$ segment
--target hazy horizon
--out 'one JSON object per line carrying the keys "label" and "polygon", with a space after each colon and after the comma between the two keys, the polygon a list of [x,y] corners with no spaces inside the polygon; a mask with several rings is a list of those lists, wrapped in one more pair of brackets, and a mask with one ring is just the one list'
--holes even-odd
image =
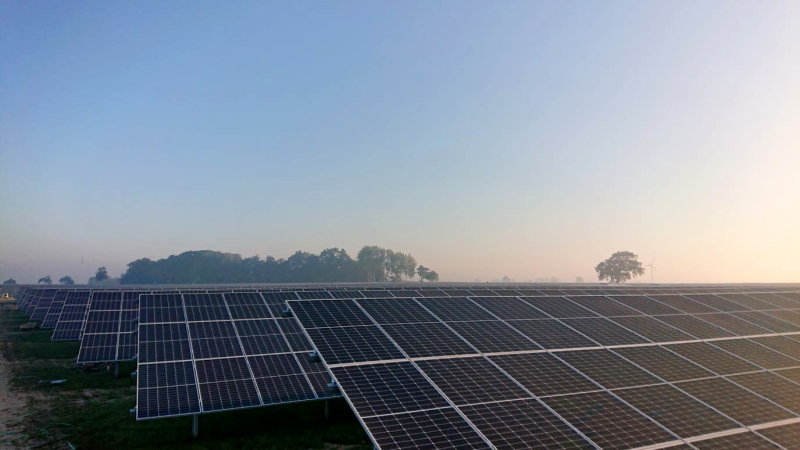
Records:
{"label": "hazy horizon", "polygon": [[[13,277],[21,283],[68,275],[83,284],[100,265],[117,277],[130,261],[204,249],[285,259],[297,250],[317,253],[327,247],[345,248],[353,258],[363,245],[376,245],[411,254],[445,281],[552,278],[597,282],[594,266],[618,250],[635,252],[645,265],[656,257],[655,282],[800,282],[800,1],[766,2],[487,2],[465,1],[375,3],[151,2],[0,2],[0,168],[0,281]],[[650,282],[649,273],[633,281]]]}

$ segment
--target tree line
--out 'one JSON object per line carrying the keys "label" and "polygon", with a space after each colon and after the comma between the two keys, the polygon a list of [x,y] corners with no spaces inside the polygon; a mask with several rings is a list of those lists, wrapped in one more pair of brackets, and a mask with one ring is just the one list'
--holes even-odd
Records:
{"label": "tree line", "polygon": [[192,284],[215,283],[290,283],[313,282],[379,282],[408,280],[418,277],[420,281],[438,281],[439,277],[437,273],[423,266],[418,266],[414,256],[375,246],[364,246],[354,260],[344,249],[328,248],[318,254],[298,251],[286,259],[269,256],[262,259],[257,256],[242,258],[241,255],[207,250],[186,252],[155,261],[147,258],[140,259],[129,263],[126,272],[120,277],[120,284]]}

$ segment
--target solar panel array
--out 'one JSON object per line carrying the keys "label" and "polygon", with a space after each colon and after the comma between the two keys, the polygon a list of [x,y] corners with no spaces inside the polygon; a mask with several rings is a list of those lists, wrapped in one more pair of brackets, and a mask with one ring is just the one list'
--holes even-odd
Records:
{"label": "solar panel array", "polygon": [[793,294],[710,295],[706,292],[696,295],[636,295],[535,297],[359,298],[348,300],[293,300],[290,306],[376,445],[383,448],[490,446],[498,448],[557,447],[630,448],[648,446],[690,445],[699,448],[723,448],[711,438],[714,434],[734,435],[772,445],[759,430],[800,421],[800,298]]}
{"label": "solar panel array", "polygon": [[327,386],[330,379],[322,363],[309,361],[307,355],[311,348],[295,319],[276,316],[273,311],[280,311],[288,295],[281,293],[238,292],[201,294],[156,294],[140,296],[137,395],[136,418],[146,419],[229,410],[321,399],[341,395]]}
{"label": "solar panel array", "polygon": [[[82,340],[80,363],[138,353],[137,420],[200,413],[316,399],[338,394],[327,386],[332,376],[378,448],[455,447],[555,447],[614,448],[682,446],[688,448],[792,448],[800,446],[800,295],[796,286],[701,286],[427,285],[413,286],[287,286],[256,291],[251,287],[192,287],[209,293],[150,294],[143,304],[135,300],[142,291],[130,293],[127,310],[118,289],[81,290],[26,288],[18,295],[20,308],[55,326],[55,336]],[[298,318],[281,318],[287,300]],[[307,353],[315,348],[323,362],[312,362]]]}

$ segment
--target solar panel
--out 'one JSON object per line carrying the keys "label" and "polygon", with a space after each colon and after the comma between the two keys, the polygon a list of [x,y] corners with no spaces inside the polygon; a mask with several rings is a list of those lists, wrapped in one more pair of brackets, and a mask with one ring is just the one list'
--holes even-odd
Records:
{"label": "solar panel", "polygon": [[56,294],[47,311],[40,327],[48,329],[55,327],[64,305],[66,298],[71,291],[65,290],[59,290]]}
{"label": "solar panel", "polygon": [[36,306],[33,310],[30,315],[31,320],[39,321],[44,319],[58,291],[56,290],[46,290],[41,296]]}
{"label": "solar panel", "polygon": [[[299,339],[295,319],[277,319],[272,317],[262,296],[255,293],[188,293],[184,294],[147,294],[141,296],[139,304],[138,360],[140,369],[137,379],[137,420],[220,411],[326,398],[337,395],[330,391],[325,380],[327,371],[322,364],[305,361],[309,346]],[[169,377],[164,374],[180,371],[181,377]],[[294,329],[288,322],[295,322]]]}
{"label": "solar panel", "polygon": [[122,292],[97,292],[93,294],[93,300],[89,306],[81,338],[81,346],[78,357],[78,363],[101,362],[117,361],[117,347],[119,335],[120,318],[122,310]]}
{"label": "solar panel", "polygon": [[52,340],[56,341],[63,340],[80,340],[82,330],[92,293],[89,291],[72,291],[66,298],[53,333]]}

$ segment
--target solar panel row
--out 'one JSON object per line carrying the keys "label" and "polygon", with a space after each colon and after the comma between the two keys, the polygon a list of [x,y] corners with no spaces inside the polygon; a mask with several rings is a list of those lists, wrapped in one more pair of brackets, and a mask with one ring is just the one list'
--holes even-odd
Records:
{"label": "solar panel row", "polygon": [[[470,298],[364,299],[332,301],[289,301],[293,311],[377,445],[383,448],[444,447],[491,445],[502,449],[540,446],[624,448],[673,443],[700,436],[789,420],[800,420],[799,385],[787,376],[800,369],[800,327],[766,314],[757,324],[717,309],[706,310],[702,299],[673,296],[620,302],[605,297],[492,299]],[[787,329],[793,335],[764,337]],[[710,334],[723,340],[698,342]],[[778,310],[779,305],[753,305]]]}
{"label": "solar panel row", "polygon": [[[752,287],[720,292],[719,287],[538,289],[458,288],[364,290],[327,287],[265,292],[259,296],[264,302],[228,294],[179,296],[183,317],[176,304],[148,311],[151,329],[147,329],[146,351],[140,343],[138,402],[170,416],[265,405],[263,392],[312,388],[328,392],[329,372],[306,357],[309,335],[375,443],[383,448],[431,446],[582,447],[628,448],[633,446],[682,444],[699,448],[759,448],[776,444],[790,448],[798,443],[800,399],[800,296],[787,288]],[[103,313],[117,309],[95,304],[92,295],[82,335],[111,335],[105,325],[114,321]],[[245,323],[273,321],[284,341],[261,327]],[[287,299],[300,320],[278,318]],[[307,384],[293,385],[299,367]],[[275,351],[283,343],[290,351]]]}

